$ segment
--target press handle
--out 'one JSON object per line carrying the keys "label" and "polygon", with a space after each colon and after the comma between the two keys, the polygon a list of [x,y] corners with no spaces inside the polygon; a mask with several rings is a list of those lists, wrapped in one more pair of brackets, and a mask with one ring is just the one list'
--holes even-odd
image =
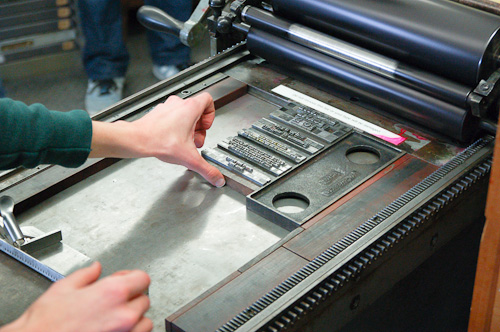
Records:
{"label": "press handle", "polygon": [[184,22],[177,20],[158,8],[151,6],[145,5],[138,9],[137,15],[138,21],[145,27],[149,29],[161,32],[175,34],[173,35],[179,36],[184,26]]}

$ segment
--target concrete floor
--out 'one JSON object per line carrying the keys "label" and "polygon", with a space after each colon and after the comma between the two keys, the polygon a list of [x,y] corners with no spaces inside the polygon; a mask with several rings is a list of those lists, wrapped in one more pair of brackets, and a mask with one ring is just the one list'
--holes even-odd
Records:
{"label": "concrete floor", "polygon": [[[458,332],[467,331],[467,325],[482,223],[480,220],[432,257],[364,312],[341,331],[343,332],[370,331],[416,331]],[[8,97],[30,104],[37,102],[44,104],[50,109],[65,111],[84,108],[84,98],[87,80],[80,58],[80,51],[0,67],[0,75],[3,79]],[[131,56],[131,61],[127,75],[127,84],[125,90],[125,96],[135,93],[157,82],[151,71],[152,67],[144,31],[135,21],[130,20],[134,27],[128,30],[127,43]],[[203,47],[193,52],[193,61],[201,60],[209,54]]]}

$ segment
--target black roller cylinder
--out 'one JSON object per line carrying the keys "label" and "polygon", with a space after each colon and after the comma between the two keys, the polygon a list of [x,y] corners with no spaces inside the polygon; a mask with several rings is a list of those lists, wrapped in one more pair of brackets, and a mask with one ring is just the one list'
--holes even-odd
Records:
{"label": "black roller cylinder", "polygon": [[500,17],[489,13],[446,0],[272,0],[273,11],[278,15],[323,31],[398,60],[473,87],[483,78],[487,77],[494,71],[500,43]]}
{"label": "black roller cylinder", "polygon": [[435,132],[445,135],[462,142],[469,141],[476,131],[477,123],[473,117],[465,110],[411,89],[384,78],[302,46],[262,31],[251,28],[247,37],[247,46],[251,53],[255,54],[279,66],[286,62],[286,68],[294,73],[307,76],[314,80],[319,80],[342,91],[359,98],[383,111],[392,113],[399,117],[412,121]]}
{"label": "black roller cylinder", "polygon": [[289,40],[333,57],[366,70],[427,94],[435,98],[443,100],[463,108],[468,108],[467,100],[470,93],[473,89],[453,81],[405,64],[338,39],[319,32],[313,29],[286,20],[275,16],[271,13],[248,5],[242,13],[242,18],[245,22],[258,29]]}

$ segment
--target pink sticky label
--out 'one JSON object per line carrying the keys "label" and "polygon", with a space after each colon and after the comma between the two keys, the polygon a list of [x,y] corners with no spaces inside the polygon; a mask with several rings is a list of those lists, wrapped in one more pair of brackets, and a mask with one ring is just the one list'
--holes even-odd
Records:
{"label": "pink sticky label", "polygon": [[407,140],[407,138],[400,136],[393,137],[389,137],[382,135],[375,134],[374,136],[375,136],[384,140],[397,146],[401,144]]}

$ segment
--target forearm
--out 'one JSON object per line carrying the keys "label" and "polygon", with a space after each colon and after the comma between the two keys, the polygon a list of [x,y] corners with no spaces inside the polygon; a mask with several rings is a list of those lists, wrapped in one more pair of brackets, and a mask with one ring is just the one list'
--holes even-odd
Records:
{"label": "forearm", "polygon": [[29,105],[3,97],[0,101],[0,169],[8,169],[23,166],[29,168],[42,164],[57,164],[68,167],[77,167],[84,163],[90,151],[91,133],[91,121],[86,112],[79,110],[68,112],[51,111],[40,104]]}
{"label": "forearm", "polygon": [[93,133],[89,158],[111,157],[112,158],[136,158],[150,156],[144,148],[142,133],[131,123],[124,121],[119,121],[111,123],[92,121],[92,129]]}

